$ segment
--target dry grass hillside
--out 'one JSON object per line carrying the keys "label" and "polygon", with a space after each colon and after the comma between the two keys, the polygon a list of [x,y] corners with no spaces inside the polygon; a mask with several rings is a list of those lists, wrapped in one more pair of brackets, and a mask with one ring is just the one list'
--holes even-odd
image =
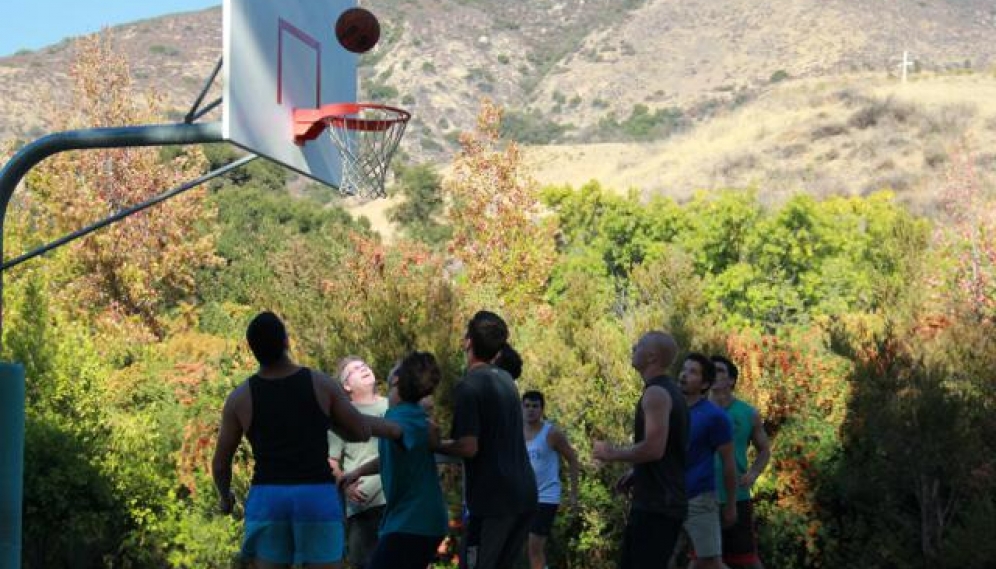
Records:
{"label": "dry grass hillside", "polygon": [[[554,115],[560,106],[559,120],[586,126],[595,123],[609,111],[625,114],[635,105],[687,107],[706,100],[729,101],[745,97],[780,76],[809,77],[869,70],[882,72],[897,68],[905,49],[914,55],[919,69],[940,70],[966,66],[985,69],[996,60],[996,4],[990,1],[938,0],[780,0],[772,3],[755,0],[650,0],[617,24],[593,31],[577,50],[565,57],[540,84],[533,105]],[[556,101],[565,99],[577,103],[565,106]]]}
{"label": "dry grass hillside", "polygon": [[[460,131],[472,128],[481,97],[491,97],[504,106],[521,141],[561,143],[531,150],[536,176],[543,182],[580,184],[594,177],[619,190],[631,187],[683,197],[698,188],[755,186],[772,199],[796,191],[855,194],[891,186],[910,202],[927,209],[949,152],[965,140],[983,167],[993,166],[996,81],[996,2],[989,0],[509,0],[369,0],[364,4],[379,14],[383,28],[381,45],[360,59],[361,96],[411,107],[415,116],[403,146],[412,159],[448,163]],[[154,90],[164,97],[168,115],[175,118],[187,110],[221,53],[221,9],[217,8],[141,21],[111,30],[132,64],[138,91]],[[33,139],[48,130],[37,100],[49,96],[65,102],[72,48],[69,40],[40,50],[0,59],[0,141]],[[909,84],[900,86],[895,76],[902,50],[910,50],[916,61]],[[366,203],[364,213],[385,228],[382,206]],[[642,104],[652,128],[625,121]],[[666,110],[667,125],[652,123]]]}
{"label": "dry grass hillside", "polygon": [[531,147],[528,156],[534,176],[543,183],[580,185],[597,178],[604,186],[620,190],[633,189],[685,198],[697,190],[725,187],[756,187],[768,201],[801,191],[821,195],[858,195],[889,187],[918,210],[930,212],[946,175],[950,157],[953,152],[969,152],[974,157],[981,177],[992,188],[996,177],[996,74],[924,75],[906,84],[880,74],[863,74],[783,82],[768,89],[755,100],[663,142],[647,144],[609,144]]}

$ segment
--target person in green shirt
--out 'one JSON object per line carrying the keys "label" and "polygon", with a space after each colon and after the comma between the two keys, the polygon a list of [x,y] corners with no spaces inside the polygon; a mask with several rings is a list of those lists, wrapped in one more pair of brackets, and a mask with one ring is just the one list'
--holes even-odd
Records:
{"label": "person in green shirt", "polygon": [[[378,531],[385,506],[385,499],[379,476],[365,476],[351,484],[342,486],[345,496],[347,522],[346,523],[347,559],[352,569],[365,569],[378,541]],[[388,409],[388,400],[377,393],[377,378],[368,364],[358,356],[349,356],[339,361],[338,376],[343,388],[356,410],[365,416],[383,417]],[[329,462],[336,480],[341,481],[344,473],[354,469],[377,456],[378,440],[372,436],[368,441],[353,443],[344,441],[329,430]]]}
{"label": "person in green shirt", "polygon": [[[736,467],[737,485],[736,495],[737,523],[722,530],[723,562],[732,567],[749,567],[753,569],[764,569],[758,555],[751,498],[751,488],[768,464],[771,454],[770,443],[758,411],[753,407],[733,395],[739,373],[735,363],[722,356],[711,356],[716,369],[715,381],[711,387],[710,400],[724,410],[732,423],[733,431],[734,462]],[[725,504],[729,498],[723,486],[717,483],[717,496],[721,504]],[[748,448],[752,444],[756,451],[754,461],[748,465]],[[721,464],[717,458],[715,462],[717,481],[722,479]]]}

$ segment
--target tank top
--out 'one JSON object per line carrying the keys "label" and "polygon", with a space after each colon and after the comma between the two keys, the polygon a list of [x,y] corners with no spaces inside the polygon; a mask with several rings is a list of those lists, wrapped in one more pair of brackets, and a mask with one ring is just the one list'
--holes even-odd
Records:
{"label": "tank top", "polygon": [[551,423],[544,421],[543,426],[534,438],[526,441],[527,450],[532,467],[535,474],[538,491],[538,502],[544,504],[560,504],[561,484],[559,473],[560,455],[548,444],[547,439],[552,427]]}
{"label": "tank top", "polygon": [[637,404],[635,418],[634,439],[637,444],[645,439],[644,418],[642,402],[647,390],[653,386],[658,386],[666,390],[670,395],[672,402],[666,448],[663,456],[657,460],[635,465],[633,469],[633,491],[632,508],[683,519],[687,512],[687,500],[685,488],[685,473],[686,451],[688,442],[689,418],[684,398],[674,381],[666,376],[659,376],[648,381],[640,400]]}
{"label": "tank top", "polygon": [[298,372],[283,378],[267,379],[254,375],[249,379],[252,401],[252,420],[246,436],[251,444],[255,465],[252,484],[284,485],[325,483],[334,481],[328,461],[327,431],[330,426],[330,418],[321,408],[316,398],[310,369],[303,367]]}

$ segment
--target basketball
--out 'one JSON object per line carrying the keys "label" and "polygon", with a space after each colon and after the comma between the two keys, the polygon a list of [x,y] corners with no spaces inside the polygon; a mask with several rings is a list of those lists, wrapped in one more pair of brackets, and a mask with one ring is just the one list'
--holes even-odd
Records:
{"label": "basketball", "polygon": [[355,7],[347,10],[342,13],[336,22],[335,31],[338,41],[346,50],[356,53],[363,53],[368,51],[376,45],[379,39],[380,31],[379,21],[374,14],[363,8]]}

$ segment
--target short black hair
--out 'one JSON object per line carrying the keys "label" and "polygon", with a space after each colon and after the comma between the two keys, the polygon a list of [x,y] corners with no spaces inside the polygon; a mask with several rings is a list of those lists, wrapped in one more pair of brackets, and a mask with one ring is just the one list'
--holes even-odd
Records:
{"label": "short black hair", "polygon": [[715,380],[716,374],[716,368],[712,361],[708,357],[701,353],[695,352],[691,352],[685,356],[685,361],[696,361],[700,366],[703,380],[708,384],[705,388],[706,392],[711,387]]}
{"label": "short black hair", "polygon": [[254,317],[247,327],[246,338],[252,352],[260,365],[271,365],[279,361],[284,355],[287,348],[288,338],[285,325],[277,315],[269,311],[264,311]]}
{"label": "short black hair", "polygon": [[734,385],[736,384],[739,375],[739,371],[736,365],[732,361],[725,357],[720,355],[712,355],[711,360],[716,364],[722,363],[726,367],[728,374]]}
{"label": "short black hair", "polygon": [[525,392],[522,396],[522,401],[524,402],[528,400],[531,401],[538,401],[542,409],[545,409],[545,398],[542,392],[535,390]]}
{"label": "short black hair", "polygon": [[440,382],[442,377],[441,371],[435,358],[432,353],[415,351],[411,353],[402,360],[394,372],[397,377],[397,387],[400,398],[405,402],[417,403],[423,398],[433,393]]}
{"label": "short black hair", "polygon": [[471,340],[473,353],[478,360],[488,362],[492,360],[507,343],[509,334],[507,325],[503,319],[495,313],[483,310],[476,313],[468,324],[466,336]]}
{"label": "short black hair", "polygon": [[498,353],[493,362],[494,365],[506,371],[514,379],[518,379],[522,373],[523,362],[520,354],[510,345],[506,343]]}

